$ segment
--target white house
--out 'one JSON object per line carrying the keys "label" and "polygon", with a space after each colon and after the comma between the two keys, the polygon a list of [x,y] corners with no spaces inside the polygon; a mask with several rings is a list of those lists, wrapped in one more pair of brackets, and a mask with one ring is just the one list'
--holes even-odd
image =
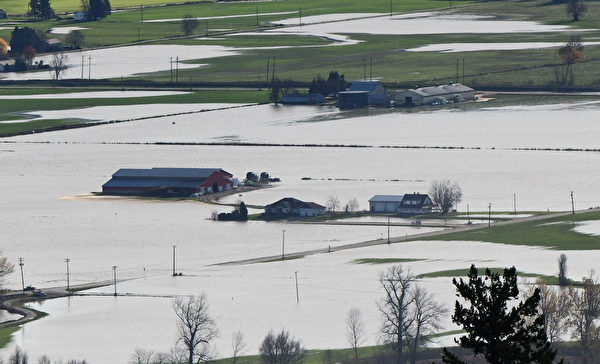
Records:
{"label": "white house", "polygon": [[435,98],[443,98],[448,101],[453,99],[462,100],[473,100],[475,91],[473,89],[458,83],[450,83],[452,84],[410,89],[402,92],[394,96],[394,105],[415,106],[431,104]]}
{"label": "white house", "polygon": [[79,12],[75,12],[74,16],[74,20],[78,21],[82,21],[86,19],[87,17],[87,13],[82,11],[77,11]]}

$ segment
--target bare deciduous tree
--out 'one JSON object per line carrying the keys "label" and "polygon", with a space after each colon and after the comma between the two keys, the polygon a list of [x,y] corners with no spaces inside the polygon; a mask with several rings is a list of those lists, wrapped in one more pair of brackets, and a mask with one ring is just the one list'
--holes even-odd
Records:
{"label": "bare deciduous tree", "polygon": [[561,60],[561,64],[556,66],[554,70],[557,87],[561,87],[572,86],[574,82],[574,64],[585,61],[585,56],[583,52],[584,47],[580,36],[571,36],[569,41],[563,46],[558,49],[558,54]]}
{"label": "bare deciduous tree", "polygon": [[195,29],[199,26],[199,23],[197,19],[191,15],[188,14],[183,17],[181,25],[182,30],[186,36],[188,36],[192,34]]}
{"label": "bare deciduous tree", "polygon": [[396,353],[396,364],[404,364],[404,350],[406,333],[405,331],[408,326],[409,316],[409,307],[413,302],[413,298],[410,291],[415,278],[410,272],[405,272],[401,265],[394,265],[385,272],[380,273],[379,280],[380,284],[384,290],[385,294],[383,301],[378,305],[380,311],[383,315],[384,319],[382,330],[383,340],[387,343],[391,344]]}
{"label": "bare deciduous tree", "polygon": [[558,261],[559,265],[559,269],[558,280],[560,286],[568,286],[569,282],[567,276],[567,258],[565,254],[561,254]]}
{"label": "bare deciduous tree", "polygon": [[68,57],[65,53],[61,52],[56,52],[52,54],[52,58],[50,62],[50,72],[54,80],[58,80],[60,77],[63,71],[67,69],[67,63]]}
{"label": "bare deciduous tree", "polygon": [[237,362],[238,357],[243,354],[246,350],[247,349],[244,336],[241,330],[239,330],[232,334],[231,342],[233,358],[233,360],[232,364],[236,364]]}
{"label": "bare deciduous tree", "polygon": [[569,286],[569,301],[570,305],[568,323],[572,330],[572,337],[578,341],[582,351],[582,364],[596,363],[596,352],[598,351],[600,343],[600,328],[596,321],[600,315],[600,284],[592,271],[589,276],[583,279],[584,282],[583,289],[576,289]]}
{"label": "bare deciduous tree", "polygon": [[355,363],[358,363],[358,347],[364,342],[365,328],[360,309],[356,308],[351,308],[353,309],[349,310],[346,316],[346,337],[354,351],[354,355]]}
{"label": "bare deciduous tree", "polygon": [[266,364],[294,364],[302,360],[306,355],[306,351],[299,340],[295,340],[287,331],[282,330],[277,336],[271,331],[264,339],[259,349],[261,360]]}
{"label": "bare deciduous tree", "polygon": [[354,198],[348,201],[348,207],[350,211],[354,211],[358,210],[359,206],[359,203],[355,196]]}
{"label": "bare deciduous tree", "polygon": [[567,14],[571,16],[574,22],[575,21],[579,21],[582,16],[587,12],[587,6],[584,2],[583,0],[568,0],[566,4],[566,10]]}
{"label": "bare deciduous tree", "polygon": [[185,299],[180,297],[175,300],[173,305],[175,313],[178,318],[177,326],[178,330],[178,342],[186,351],[188,364],[192,364],[197,362],[206,360],[211,358],[211,341],[216,335],[217,331],[215,323],[208,313],[208,305],[206,296],[203,292],[200,296],[191,296]]}
{"label": "bare deciduous tree", "polygon": [[415,364],[418,347],[426,342],[429,336],[436,333],[440,328],[440,321],[441,317],[447,310],[433,299],[433,295],[429,293],[423,288],[416,285],[412,291],[412,297],[413,305],[411,306],[409,319],[405,328],[407,342],[410,354],[410,360],[411,364]]}
{"label": "bare deciduous tree", "polygon": [[540,301],[538,307],[539,311],[544,317],[544,330],[550,343],[553,343],[560,339],[560,336],[566,332],[566,323],[569,307],[569,297],[566,291],[558,291],[547,285],[542,279],[538,279],[536,284],[530,286],[528,292],[528,296],[532,296],[536,288],[538,288],[540,292]]}
{"label": "bare deciduous tree", "polygon": [[340,201],[337,196],[330,196],[328,200],[327,201],[327,207],[329,211],[334,212],[335,212],[338,207],[339,209],[340,203]]}
{"label": "bare deciduous tree", "polygon": [[[1,257],[0,258],[0,286],[2,282],[3,284],[3,278],[14,271],[14,264],[13,264],[9,262],[7,257]],[[1,252],[0,251],[0,256],[1,256]]]}
{"label": "bare deciduous tree", "polygon": [[433,202],[443,213],[447,213],[453,206],[462,200],[462,190],[460,186],[455,182],[448,180],[444,180],[440,181],[433,181],[431,185],[429,190],[429,194]]}

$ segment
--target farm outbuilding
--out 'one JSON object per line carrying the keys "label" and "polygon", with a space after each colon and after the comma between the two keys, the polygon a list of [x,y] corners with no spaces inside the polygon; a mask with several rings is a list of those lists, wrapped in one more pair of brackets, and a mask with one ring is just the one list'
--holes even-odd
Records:
{"label": "farm outbuilding", "polygon": [[322,215],[326,210],[324,206],[311,202],[305,202],[291,197],[287,197],[277,201],[269,205],[265,206],[265,214],[273,216],[296,216],[307,217]]}
{"label": "farm outbuilding", "polygon": [[369,81],[364,80],[360,81],[353,81],[349,87],[347,91],[354,92],[368,92],[368,105],[382,105],[386,106],[390,104],[390,95],[385,89],[383,85],[380,81]]}
{"label": "farm outbuilding", "polygon": [[369,106],[369,99],[367,91],[343,91],[338,93],[338,107],[341,109],[349,109],[365,107]]}
{"label": "farm outbuilding", "polygon": [[376,195],[369,200],[369,212],[386,213],[396,213],[403,199],[403,195]]}
{"label": "farm outbuilding", "polygon": [[120,169],[112,175],[112,178],[102,186],[103,193],[113,195],[129,195],[152,196],[179,195],[189,196],[196,193],[201,194],[217,192],[233,189],[234,183],[232,179],[233,175],[219,168],[153,168],[151,169]]}
{"label": "farm outbuilding", "polygon": [[290,104],[305,105],[320,104],[325,103],[326,99],[322,94],[318,93],[311,93],[307,94],[286,94],[282,97],[281,102],[283,104]]}
{"label": "farm outbuilding", "polygon": [[429,105],[436,99],[442,98],[447,101],[456,100],[473,100],[475,91],[473,89],[458,83],[452,83],[450,84],[419,88],[406,90],[394,96],[394,105],[399,106],[412,106]]}

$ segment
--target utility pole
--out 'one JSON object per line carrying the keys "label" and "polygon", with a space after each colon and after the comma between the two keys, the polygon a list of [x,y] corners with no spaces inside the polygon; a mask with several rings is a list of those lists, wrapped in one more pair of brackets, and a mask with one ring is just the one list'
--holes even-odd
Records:
{"label": "utility pole", "polygon": [[258,29],[259,25],[259,19],[258,10],[258,6],[256,6],[256,26]]}
{"label": "utility pole", "polygon": [[138,34],[138,46],[140,43],[140,30],[139,26],[137,30]]}
{"label": "utility pole", "polygon": [[391,243],[390,238],[390,218],[388,215],[387,234],[387,243],[389,244]]}
{"label": "utility pole", "polygon": [[455,82],[458,82],[459,78],[459,59],[457,59],[456,62],[456,75]]}
{"label": "utility pole", "polygon": [[469,208],[469,204],[467,204],[467,214],[468,224],[471,224],[470,215]]}
{"label": "utility pole", "polygon": [[282,230],[282,258],[280,259],[284,260],[285,258],[285,230]]}
{"label": "utility pole", "polygon": [[462,62],[462,82],[464,85],[465,81],[465,61],[463,57]]}
{"label": "utility pole", "polygon": [[88,79],[91,80],[91,56],[92,55],[88,56]]}
{"label": "utility pole", "polygon": [[271,82],[275,81],[274,80],[275,74],[275,64],[276,58],[274,55],[273,57],[272,74]]}
{"label": "utility pole", "polygon": [[173,245],[172,248],[173,248],[173,252],[172,256],[173,260],[172,265],[172,275],[175,276],[176,276],[176,245]]}
{"label": "utility pole", "polygon": [[366,57],[363,57],[363,81],[366,81]]}
{"label": "utility pole", "polygon": [[84,77],[84,57],[82,54],[81,59],[81,78],[83,81]]}
{"label": "utility pole", "polygon": [[173,61],[171,56],[170,59],[170,83],[173,83]]}
{"label": "utility pole", "polygon": [[517,214],[516,203],[516,193],[514,193],[513,196],[513,208],[515,216]]}
{"label": "utility pole", "polygon": [[177,55],[176,60],[176,83],[178,83],[178,72],[179,62],[179,58]]}
{"label": "utility pole", "polygon": [[24,264],[24,260],[23,258],[19,258],[19,264],[21,273],[22,283],[22,288],[24,294],[25,292],[24,279],[23,268]]}
{"label": "utility pole", "polygon": [[389,5],[390,11],[390,17],[392,17],[392,11],[393,7],[392,4],[392,0],[390,0],[390,7]]}
{"label": "utility pole", "polygon": [[143,7],[144,6],[140,5],[140,23],[143,23]]}
{"label": "utility pole", "polygon": [[298,281],[298,273],[299,272],[295,271],[295,277],[296,291],[297,303],[299,303],[299,298]]}
{"label": "utility pole", "polygon": [[114,296],[117,296],[117,288],[116,283],[117,285],[117,266],[115,265],[113,265],[112,270],[113,268],[113,272],[114,290]]}
{"label": "utility pole", "polygon": [[574,192],[572,191],[570,191],[571,201],[572,208],[572,212],[573,216],[575,214],[574,203]]}
{"label": "utility pole", "polygon": [[302,26],[302,10],[303,9],[299,8],[299,26]]}
{"label": "utility pole", "polygon": [[69,266],[70,258],[65,258],[66,265],[66,269],[67,287],[67,291],[71,290],[70,289],[70,271]]}
{"label": "utility pole", "polygon": [[370,79],[371,83],[373,79],[372,68],[372,56],[370,56]]}
{"label": "utility pole", "polygon": [[492,226],[491,225],[491,208],[492,204],[490,203],[489,202],[488,209],[488,227]]}
{"label": "utility pole", "polygon": [[267,85],[268,83],[269,78],[270,62],[270,57],[269,55],[267,62],[266,76],[265,81]]}

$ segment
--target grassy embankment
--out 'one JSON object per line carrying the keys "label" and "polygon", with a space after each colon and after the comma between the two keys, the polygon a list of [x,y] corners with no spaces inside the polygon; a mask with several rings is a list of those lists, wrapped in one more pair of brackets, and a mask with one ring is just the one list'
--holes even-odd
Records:
{"label": "grassy embankment", "polygon": [[[17,114],[42,110],[60,110],[100,106],[169,103],[177,104],[182,103],[198,103],[198,109],[202,108],[201,103],[259,103],[268,101],[268,95],[267,91],[243,90],[212,90],[210,91],[197,91],[181,95],[129,98],[119,98],[61,99],[38,99],[0,100],[0,120],[25,120],[17,123],[0,123],[0,136],[8,134],[34,130],[38,132],[45,129],[64,125],[85,123],[91,120],[36,120],[26,121],[27,116]],[[42,89],[37,90],[28,89],[18,91],[30,94],[39,91],[39,93],[54,92],[54,90]],[[160,114],[169,114],[168,109]],[[60,90],[65,92],[78,90]],[[3,90],[0,94],[6,92]]]}
{"label": "grassy embankment", "polygon": [[[540,220],[494,225],[488,228],[469,230],[444,234],[435,237],[435,240],[450,241],[478,241],[507,244],[545,247],[550,249],[563,250],[595,250],[600,248],[600,236],[582,234],[572,230],[576,223],[600,219],[600,211],[593,211],[560,217],[554,217]],[[431,240],[431,238],[422,238],[414,240]]]}

